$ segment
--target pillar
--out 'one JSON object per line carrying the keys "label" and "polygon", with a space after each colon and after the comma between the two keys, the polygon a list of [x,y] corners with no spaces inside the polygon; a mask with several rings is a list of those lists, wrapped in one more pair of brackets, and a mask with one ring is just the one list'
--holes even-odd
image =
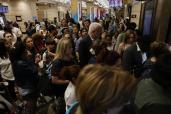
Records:
{"label": "pillar", "polygon": [[78,12],[78,8],[79,10],[78,5],[78,0],[71,0],[71,11],[72,17],[77,23],[78,21],[79,15]]}

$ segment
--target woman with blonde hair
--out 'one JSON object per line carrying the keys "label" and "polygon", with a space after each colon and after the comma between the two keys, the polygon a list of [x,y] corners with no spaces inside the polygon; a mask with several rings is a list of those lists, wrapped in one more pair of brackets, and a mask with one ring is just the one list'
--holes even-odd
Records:
{"label": "woman with blonde hair", "polygon": [[136,81],[133,76],[131,76],[126,72],[118,68],[108,67],[110,66],[93,65],[89,65],[84,68],[80,73],[80,74],[77,79],[76,88],[76,96],[78,103],[79,106],[76,110],[76,114],[119,114],[123,107],[129,100],[136,84]]}
{"label": "woman with blonde hair", "polygon": [[53,92],[57,97],[62,96],[63,98],[65,90],[68,84],[69,84],[69,80],[66,80],[66,77],[61,76],[61,71],[64,66],[69,66],[75,64],[75,61],[73,60],[72,51],[73,51],[72,49],[72,45],[70,40],[68,39],[63,38],[59,40],[56,51],[56,56],[52,64],[51,73],[51,79],[53,86],[54,84]]}

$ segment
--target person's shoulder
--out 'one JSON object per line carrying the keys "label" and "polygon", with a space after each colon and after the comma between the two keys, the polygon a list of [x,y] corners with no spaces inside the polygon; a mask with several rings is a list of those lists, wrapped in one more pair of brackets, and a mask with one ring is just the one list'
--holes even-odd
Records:
{"label": "person's shoulder", "polygon": [[152,66],[156,63],[152,62],[149,58],[148,60],[144,62],[144,67],[147,68],[152,68]]}
{"label": "person's shoulder", "polygon": [[28,66],[28,62],[24,60],[18,60],[14,61],[13,65],[14,63],[14,65],[22,68],[26,68]]}
{"label": "person's shoulder", "polygon": [[81,37],[76,41],[79,42],[84,39]]}
{"label": "person's shoulder", "polygon": [[68,110],[66,113],[67,114],[76,114],[77,109],[79,106],[78,102],[77,102],[73,103],[73,104]]}
{"label": "person's shoulder", "polygon": [[90,40],[92,39],[88,36],[84,38],[79,42],[81,43],[85,43],[89,41]]}
{"label": "person's shoulder", "polygon": [[119,47],[124,47],[125,45],[124,41],[123,43],[122,41],[119,45]]}
{"label": "person's shoulder", "polygon": [[138,83],[138,87],[144,86],[143,87],[147,85],[152,83],[152,79],[151,78],[149,79],[143,79]]}
{"label": "person's shoulder", "polygon": [[60,59],[55,59],[55,61],[54,59],[52,63],[55,64],[60,64],[62,60]]}
{"label": "person's shoulder", "polygon": [[130,46],[124,51],[132,52],[136,52],[137,51],[137,47],[136,44],[134,44]]}
{"label": "person's shoulder", "polygon": [[62,67],[63,65],[63,61],[59,59],[55,59],[52,63],[52,68],[56,68],[55,69],[57,68],[58,69]]}

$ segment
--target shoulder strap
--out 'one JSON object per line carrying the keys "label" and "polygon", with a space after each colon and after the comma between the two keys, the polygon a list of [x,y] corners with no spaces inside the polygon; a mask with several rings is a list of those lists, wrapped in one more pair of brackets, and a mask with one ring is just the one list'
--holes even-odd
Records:
{"label": "shoulder strap", "polygon": [[75,102],[68,110],[66,113],[67,114],[75,114],[76,111],[79,104],[77,103],[79,102]]}

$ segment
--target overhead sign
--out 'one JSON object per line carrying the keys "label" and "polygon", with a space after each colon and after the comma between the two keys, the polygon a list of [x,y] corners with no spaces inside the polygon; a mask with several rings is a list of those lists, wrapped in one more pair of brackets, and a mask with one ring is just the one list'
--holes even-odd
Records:
{"label": "overhead sign", "polygon": [[112,7],[122,7],[123,5],[123,4],[122,0],[109,0],[109,6]]}
{"label": "overhead sign", "polygon": [[0,13],[8,13],[8,6],[6,6],[0,5]]}

